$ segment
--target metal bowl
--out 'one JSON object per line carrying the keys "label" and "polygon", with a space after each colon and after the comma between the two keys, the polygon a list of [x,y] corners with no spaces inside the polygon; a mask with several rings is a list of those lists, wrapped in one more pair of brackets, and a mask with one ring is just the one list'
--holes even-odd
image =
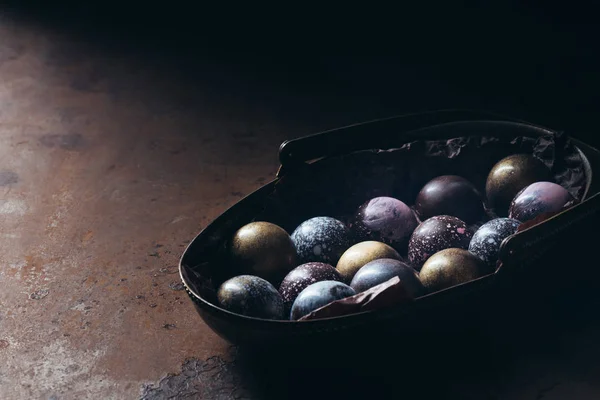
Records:
{"label": "metal bowl", "polygon": [[[199,315],[216,333],[231,343],[250,347],[282,345],[297,348],[373,335],[395,337],[401,334],[414,335],[418,332],[432,332],[442,326],[448,327],[459,321],[479,321],[485,318],[496,321],[516,310],[524,310],[525,301],[555,298],[557,285],[564,294],[568,287],[583,288],[593,269],[564,274],[565,265],[584,265],[584,255],[594,248],[592,240],[585,232],[600,221],[600,182],[591,178],[600,166],[600,152],[586,144],[570,137],[583,161],[586,179],[580,204],[506,239],[502,245],[500,255],[502,266],[495,273],[461,285],[422,297],[406,305],[334,318],[296,322],[258,319],[232,313],[219,307],[214,298],[215,287],[226,276],[227,266],[221,260],[225,242],[238,228],[260,216],[271,194],[284,179],[290,181],[340,155],[350,155],[371,149],[387,150],[417,140],[435,140],[466,136],[486,135],[500,138],[518,135],[533,138],[556,133],[546,128],[485,112],[449,110],[395,117],[353,125],[285,142],[280,149],[281,166],[275,179],[241,200],[209,224],[186,248],[179,265],[180,277]],[[296,222],[305,216],[297,216]]]}

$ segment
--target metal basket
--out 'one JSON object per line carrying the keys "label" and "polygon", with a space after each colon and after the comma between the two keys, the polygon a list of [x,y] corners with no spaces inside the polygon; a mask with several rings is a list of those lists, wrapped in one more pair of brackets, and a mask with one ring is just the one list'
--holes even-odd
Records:
{"label": "metal basket", "polygon": [[[475,135],[483,133],[497,137],[519,135],[535,138],[555,132],[550,129],[485,112],[450,110],[400,116],[353,125],[284,142],[279,151],[281,165],[276,178],[238,202],[209,224],[187,247],[180,261],[180,277],[197,311],[210,328],[231,343],[254,347],[281,345],[298,348],[370,335],[395,337],[433,331],[467,321],[500,320],[500,316],[514,315],[515,310],[527,310],[525,304],[534,304],[538,307],[549,299],[564,296],[569,289],[584,290],[597,268],[586,264],[585,255],[593,246],[594,238],[586,233],[600,220],[600,183],[592,178],[600,166],[600,151],[574,138],[570,138],[582,157],[586,179],[581,202],[567,210],[508,238],[502,243],[500,255],[502,265],[495,273],[470,282],[419,298],[409,304],[345,316],[300,322],[265,320],[234,314],[217,306],[207,286],[218,281],[225,267],[214,260],[223,247],[223,243],[241,226],[260,216],[268,197],[283,179],[292,180],[332,158],[371,149],[391,149],[416,140],[447,139],[466,134]],[[570,264],[575,272],[564,273]]]}

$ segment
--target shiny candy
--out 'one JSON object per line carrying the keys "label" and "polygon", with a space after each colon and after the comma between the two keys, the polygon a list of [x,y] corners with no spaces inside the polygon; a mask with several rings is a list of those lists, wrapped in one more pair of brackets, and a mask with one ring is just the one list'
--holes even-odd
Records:
{"label": "shiny candy", "polygon": [[297,297],[292,306],[290,316],[290,320],[296,320],[334,301],[342,299],[356,294],[354,290],[349,286],[341,282],[335,281],[322,281],[313,284],[305,288]]}
{"label": "shiny candy", "polygon": [[537,181],[545,181],[550,179],[550,171],[540,160],[531,155],[523,154],[517,154],[506,157],[494,165],[488,176],[486,183],[486,195],[488,206],[494,210],[497,215],[503,217],[508,215],[508,209],[512,201],[519,191],[531,184]]}
{"label": "shiny candy", "polygon": [[391,197],[376,197],[364,203],[358,210],[354,218],[352,225],[352,229],[360,240],[372,240],[386,243],[400,251],[400,248],[405,247],[410,236],[418,224],[417,218],[413,212],[406,204],[399,200]]}
{"label": "shiny candy", "polygon": [[362,292],[387,281],[398,275],[403,286],[412,298],[418,297],[424,293],[424,288],[415,270],[404,262],[394,259],[383,258],[372,261],[363,266],[355,275],[351,282],[350,286],[358,293]]}
{"label": "shiny candy", "polygon": [[418,270],[429,257],[441,250],[449,248],[456,248],[467,249],[473,233],[469,230],[464,222],[456,217],[443,215],[430,218],[422,222],[414,231],[409,242],[408,255],[409,261],[414,268]]}
{"label": "shiny candy", "polygon": [[298,226],[292,234],[291,238],[296,248],[299,258],[299,263],[316,262],[321,262],[335,265],[344,251],[350,246],[350,232],[344,223],[336,219],[329,217],[314,217],[304,222]]}
{"label": "shiny candy", "polygon": [[242,227],[235,233],[231,242],[230,251],[234,267],[246,274],[255,275],[270,280],[279,275],[279,279],[297,265],[297,257],[294,245],[289,235],[283,228],[268,222],[259,221],[250,223]]}
{"label": "shiny candy", "polygon": [[287,310],[289,310],[294,301],[300,292],[310,285],[317,282],[327,280],[341,281],[342,277],[334,267],[328,264],[316,262],[311,262],[298,266],[289,272],[280,285],[279,291],[283,299]]}
{"label": "shiny candy", "polygon": [[480,194],[471,182],[462,177],[453,175],[444,175],[435,178],[428,182],[421,190],[416,198],[415,209],[422,220],[438,215],[447,215],[454,216],[470,224],[480,220],[484,215],[483,201]]}
{"label": "shiny candy", "polygon": [[381,242],[371,241],[365,241],[356,244],[344,252],[337,264],[336,268],[341,275],[345,282],[350,282],[358,270],[371,261],[382,258],[400,259],[401,258],[397,251],[390,246]]}
{"label": "shiny candy", "polygon": [[487,268],[481,259],[464,249],[452,248],[448,248],[436,253],[427,260],[423,266],[419,275],[420,279],[429,294],[434,292],[464,283],[478,278],[482,276],[487,272]]}
{"label": "shiny candy", "polygon": [[267,319],[282,319],[284,316],[284,305],[282,297],[276,289],[268,282],[260,277],[248,275],[240,275],[225,281],[219,288],[217,294],[217,299],[220,306],[229,311],[240,314],[253,317]]}
{"label": "shiny candy", "polygon": [[537,182],[528,186],[519,192],[511,204],[509,211],[509,216],[522,222],[530,220],[541,214],[546,213],[557,212],[561,210],[565,204],[574,199],[567,190],[560,185],[550,182]]}
{"label": "shiny candy", "polygon": [[498,218],[487,222],[478,229],[473,236],[469,245],[469,251],[480,258],[492,268],[495,268],[498,259],[500,247],[503,240],[516,232],[520,222],[517,220],[509,218]]}

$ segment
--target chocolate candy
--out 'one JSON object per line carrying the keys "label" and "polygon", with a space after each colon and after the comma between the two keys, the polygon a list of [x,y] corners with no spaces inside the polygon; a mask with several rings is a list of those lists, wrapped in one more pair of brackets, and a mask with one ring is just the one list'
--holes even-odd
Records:
{"label": "chocolate candy", "polygon": [[488,176],[486,184],[486,195],[488,206],[493,209],[498,216],[503,217],[508,216],[508,209],[512,201],[519,191],[531,184],[537,181],[546,181],[550,179],[550,171],[540,160],[531,155],[525,154],[517,154],[506,157],[494,165]]}
{"label": "chocolate candy", "polygon": [[292,306],[290,316],[290,320],[296,320],[308,314],[313,311],[326,305],[334,301],[342,299],[356,294],[354,290],[349,286],[341,282],[335,281],[322,281],[313,284],[305,288],[297,297]]}
{"label": "chocolate candy", "polygon": [[481,219],[484,215],[483,201],[480,194],[471,182],[462,177],[454,175],[445,175],[434,178],[430,181],[422,188],[417,197],[415,205],[415,209],[422,220],[438,215],[447,215],[454,216],[469,224],[473,223]]}
{"label": "chocolate candy", "polygon": [[396,276],[400,278],[402,284],[412,298],[418,297],[424,293],[424,288],[420,280],[416,271],[411,267],[405,263],[396,259],[382,258],[370,262],[363,266],[355,275],[350,285],[357,293],[362,292],[387,281]]}
{"label": "chocolate candy", "polygon": [[371,241],[365,241],[354,245],[345,251],[337,264],[336,268],[344,280],[346,282],[350,282],[358,270],[371,261],[381,258],[386,258],[399,259],[401,258],[397,251],[390,246],[381,242]]}
{"label": "chocolate candy", "polygon": [[425,261],[431,256],[441,250],[448,248],[458,248],[467,249],[472,236],[472,232],[467,227],[463,221],[453,216],[442,215],[429,218],[421,223],[414,231],[409,242],[408,255],[409,261],[414,268],[419,270]]}
{"label": "chocolate candy", "polygon": [[426,261],[421,270],[419,276],[421,281],[428,293],[434,292],[473,280],[482,276],[488,271],[483,261],[476,256],[464,249],[453,248],[449,248],[436,253]]}
{"label": "chocolate candy", "polygon": [[297,265],[297,259],[295,247],[288,233],[282,228],[272,223],[259,221],[250,223],[239,229],[235,234],[231,242],[230,251],[233,266],[246,274],[258,276],[268,280],[279,279]]}
{"label": "chocolate candy", "polygon": [[503,240],[516,232],[520,222],[517,220],[509,218],[498,218],[487,222],[478,229],[473,236],[469,245],[469,251],[480,258],[492,268],[495,268],[498,259],[500,247]]}
{"label": "chocolate candy", "polygon": [[292,234],[291,238],[296,248],[299,258],[299,263],[316,262],[321,262],[335,265],[344,251],[350,246],[350,232],[346,225],[336,219],[329,217],[314,217],[304,222],[298,226]]}
{"label": "chocolate candy", "polygon": [[532,219],[543,213],[550,213],[560,211],[566,203],[574,199],[567,190],[560,185],[550,182],[537,182],[528,186],[519,192],[511,204],[509,211],[510,217],[518,220],[524,222]]}
{"label": "chocolate candy", "polygon": [[418,224],[417,219],[413,212],[406,204],[399,200],[391,197],[376,197],[366,202],[358,209],[351,227],[356,236],[362,241],[371,240],[387,243],[399,251],[405,250],[408,239]]}
{"label": "chocolate candy", "polygon": [[290,271],[283,280],[280,286],[279,291],[284,301],[285,306],[288,312],[299,293],[308,286],[319,281],[330,280],[341,281],[342,277],[334,267],[328,264],[316,262],[310,262],[299,266]]}
{"label": "chocolate candy", "polygon": [[217,294],[218,302],[220,306],[229,311],[240,314],[253,317],[267,319],[282,319],[284,315],[284,305],[282,297],[276,289],[268,282],[260,277],[248,275],[240,275],[232,278],[224,282],[219,288]]}

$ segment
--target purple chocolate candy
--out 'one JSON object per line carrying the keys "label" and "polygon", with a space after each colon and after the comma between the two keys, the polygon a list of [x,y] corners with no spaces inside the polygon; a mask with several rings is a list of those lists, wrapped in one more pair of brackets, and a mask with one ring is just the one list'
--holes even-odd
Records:
{"label": "purple chocolate candy", "polygon": [[310,285],[319,281],[329,280],[338,281],[342,281],[340,274],[334,267],[328,264],[317,262],[310,262],[301,265],[289,272],[283,280],[280,286],[279,291],[283,298],[286,310],[290,309],[294,301],[300,292]]}
{"label": "purple chocolate candy", "polygon": [[558,212],[562,209],[564,205],[573,199],[569,192],[560,185],[550,182],[543,181],[534,183],[524,188],[516,195],[511,204],[509,211],[509,217],[524,222],[532,219],[544,213]]}
{"label": "purple chocolate candy", "polygon": [[418,224],[416,217],[413,212],[406,204],[399,200],[391,197],[376,197],[366,202],[359,208],[354,220],[352,228],[361,241],[370,240],[385,242],[399,251],[405,246],[408,239]]}
{"label": "purple chocolate candy", "polygon": [[470,224],[480,220],[484,215],[483,201],[480,194],[472,183],[460,176],[452,175],[443,175],[430,180],[421,190],[416,198],[415,208],[421,219],[424,220],[437,215],[449,215],[454,216]]}
{"label": "purple chocolate candy", "polygon": [[432,217],[424,221],[416,228],[411,237],[409,242],[408,255],[409,261],[414,268],[420,270],[422,266],[428,258],[439,251],[449,248],[454,248],[467,249],[472,236],[472,232],[467,227],[463,221],[453,216],[442,215]]}

